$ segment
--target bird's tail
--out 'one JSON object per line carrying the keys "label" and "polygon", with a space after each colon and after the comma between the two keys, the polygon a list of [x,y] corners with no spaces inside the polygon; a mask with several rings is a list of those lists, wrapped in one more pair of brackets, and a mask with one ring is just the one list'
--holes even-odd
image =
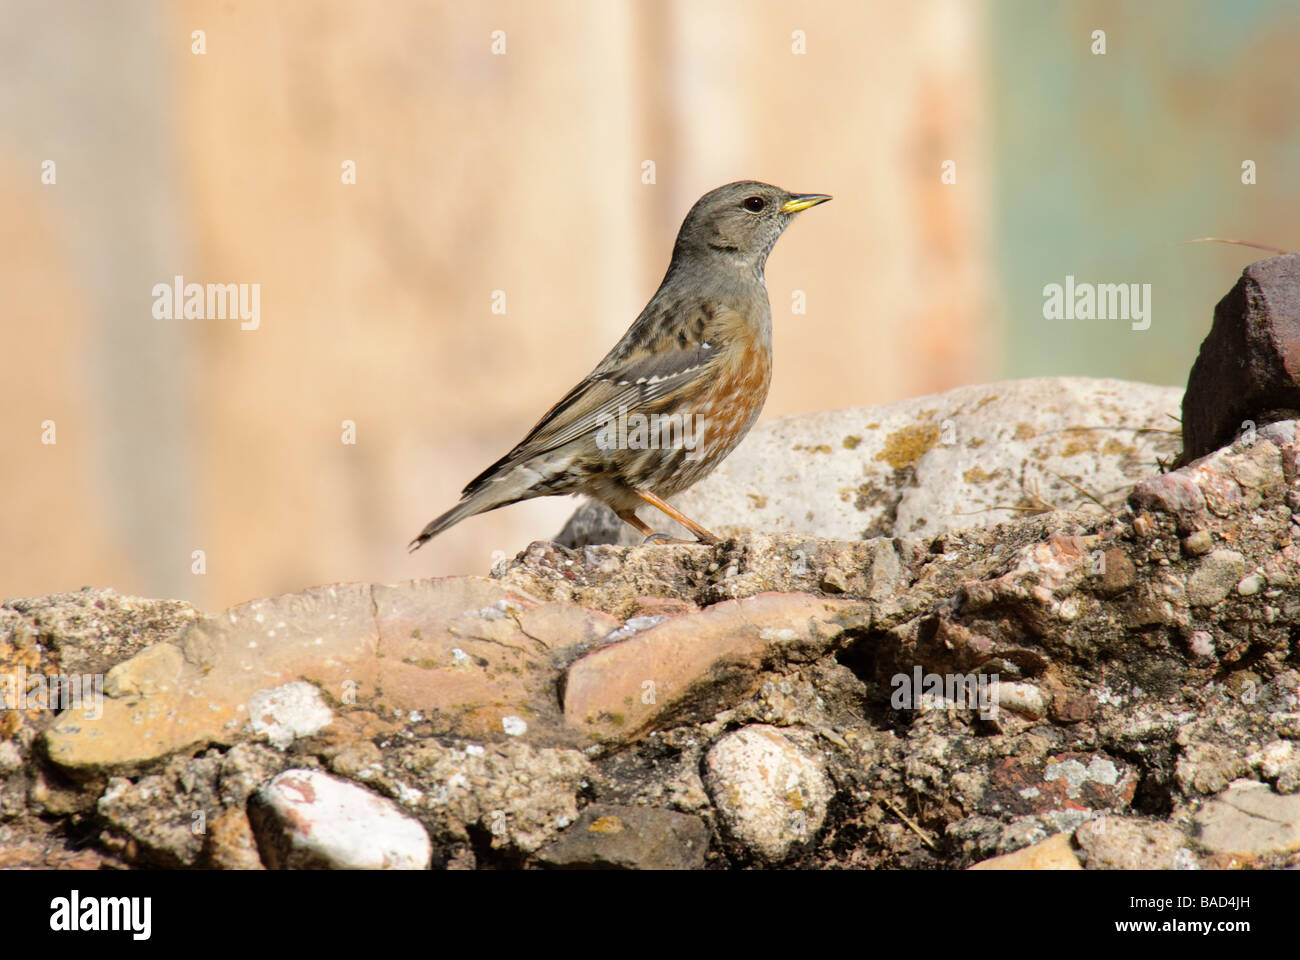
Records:
{"label": "bird's tail", "polygon": [[482,498],[470,497],[463,500],[452,508],[428,523],[417,537],[410,542],[407,552],[414,552],[426,542],[464,519],[493,508],[496,504],[490,505],[483,502]]}
{"label": "bird's tail", "polygon": [[515,464],[497,465],[491,468],[465,488],[460,501],[452,508],[428,523],[418,536],[409,545],[408,550],[412,552],[431,539],[464,519],[502,507],[536,495],[533,489],[537,476],[535,472],[517,470]]}

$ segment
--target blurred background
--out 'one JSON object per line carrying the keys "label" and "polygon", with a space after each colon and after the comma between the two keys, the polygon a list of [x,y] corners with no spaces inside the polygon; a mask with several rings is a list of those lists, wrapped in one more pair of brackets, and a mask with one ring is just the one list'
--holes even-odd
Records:
{"label": "blurred background", "polygon": [[[836,199],[800,217],[777,246],[766,268],[774,320],[775,374],[764,417],[894,400],[992,379],[1073,373],[1182,385],[1216,303],[1260,250],[1180,241],[1212,235],[1300,248],[1297,204],[1300,11],[1292,0],[1102,2],[822,0],[485,0],[481,2],[0,0],[0,280],[4,293],[0,428],[0,596],[32,595],[92,585],[189,600],[208,610],[317,583],[477,572],[558,530],[577,501],[550,497],[468,520],[411,557],[404,545],[606,353],[656,289],[680,221],[697,196],[725,182],[751,177]],[[1070,276],[1087,282],[1151,284],[1152,326],[1138,332],[1125,320],[1044,320],[1044,287]],[[156,318],[153,287],[184,282],[261,285],[257,330],[224,318]]]}

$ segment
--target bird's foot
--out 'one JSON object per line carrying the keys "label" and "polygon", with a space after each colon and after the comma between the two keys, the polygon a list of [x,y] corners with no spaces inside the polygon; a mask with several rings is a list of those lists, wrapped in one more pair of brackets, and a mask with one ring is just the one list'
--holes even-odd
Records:
{"label": "bird's foot", "polygon": [[642,545],[659,544],[675,545],[686,544],[694,544],[700,541],[677,539],[662,533],[653,533],[645,538]]}

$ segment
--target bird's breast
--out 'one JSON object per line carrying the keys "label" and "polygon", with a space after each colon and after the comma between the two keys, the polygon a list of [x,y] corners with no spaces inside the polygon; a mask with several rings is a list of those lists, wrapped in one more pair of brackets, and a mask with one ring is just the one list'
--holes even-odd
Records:
{"label": "bird's breast", "polygon": [[704,383],[704,387],[684,404],[682,412],[689,416],[695,427],[695,445],[690,456],[678,459],[671,477],[666,477],[661,492],[667,495],[684,490],[711,472],[739,443],[752,427],[763,407],[771,380],[771,352],[762,342],[750,339],[725,351]]}
{"label": "bird's breast", "polygon": [[716,421],[720,433],[724,424],[733,424],[747,430],[764,404],[771,377],[771,350],[756,338],[726,350],[714,368],[714,374],[699,397],[697,413],[704,418],[706,429]]}

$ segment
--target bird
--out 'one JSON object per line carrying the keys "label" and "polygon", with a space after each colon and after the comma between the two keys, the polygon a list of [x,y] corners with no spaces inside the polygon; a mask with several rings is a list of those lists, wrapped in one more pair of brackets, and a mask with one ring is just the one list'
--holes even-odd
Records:
{"label": "bird", "polygon": [[732,182],[705,193],[689,210],[676,237],[667,271],[654,295],[623,336],[591,373],[556,402],[516,446],[466,485],[457,504],[427,524],[409,544],[410,552],[468,517],[541,496],[583,494],[604,503],[650,542],[687,543],[656,532],[635,511],[648,503],[676,521],[705,545],[720,539],[666,501],[705,477],[735,449],[757,420],[770,386],[772,363],[771,314],[763,269],[771,249],[797,213],[832,199],[825,193],[793,193],[760,181]]}

